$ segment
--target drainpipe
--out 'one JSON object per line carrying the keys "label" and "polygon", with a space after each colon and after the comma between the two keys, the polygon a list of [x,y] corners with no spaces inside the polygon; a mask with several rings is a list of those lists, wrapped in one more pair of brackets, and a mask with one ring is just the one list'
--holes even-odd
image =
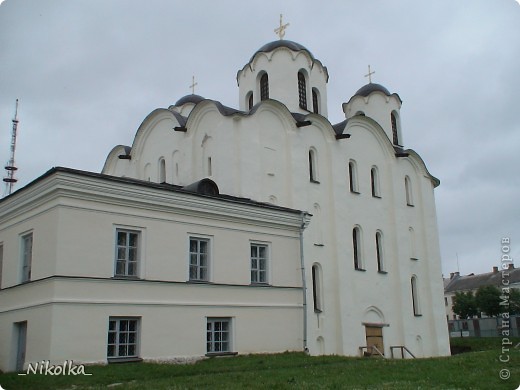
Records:
{"label": "drainpipe", "polygon": [[301,274],[302,278],[303,300],[303,342],[304,352],[308,354],[307,337],[307,302],[306,289],[307,291],[306,283],[306,279],[304,257],[303,232],[306,227],[307,227],[309,220],[306,218],[309,214],[305,212],[301,212],[301,223],[299,232],[300,248]]}

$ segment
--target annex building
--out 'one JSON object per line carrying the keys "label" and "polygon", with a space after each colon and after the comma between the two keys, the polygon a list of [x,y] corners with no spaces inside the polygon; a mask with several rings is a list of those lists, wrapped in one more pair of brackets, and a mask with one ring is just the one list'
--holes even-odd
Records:
{"label": "annex building", "polygon": [[368,83],[343,102],[344,121],[332,124],[328,119],[327,96],[328,70],[305,46],[284,39],[270,42],[257,50],[237,73],[238,108],[229,108],[214,100],[187,94],[168,108],[157,108],[146,117],[131,140],[131,135],[109,153],[101,174],[56,167],[0,202],[0,370],[22,369],[28,363],[42,360],[88,362],[193,359],[212,355],[291,351],[355,356],[363,352],[391,355],[394,347],[405,347],[417,357],[449,355],[434,190],[440,181],[430,174],[420,156],[405,144],[406,128],[402,125],[400,97],[378,84]]}

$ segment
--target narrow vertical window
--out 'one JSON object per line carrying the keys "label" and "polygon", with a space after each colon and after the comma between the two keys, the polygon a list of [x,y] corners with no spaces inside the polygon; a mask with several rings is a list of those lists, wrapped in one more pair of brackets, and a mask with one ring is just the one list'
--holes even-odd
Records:
{"label": "narrow vertical window", "polygon": [[419,299],[418,294],[417,282],[417,278],[414,274],[411,279],[411,286],[412,300],[413,312],[415,316],[419,316],[421,315]]}
{"label": "narrow vertical window", "polygon": [[322,303],[321,282],[320,267],[315,263],[312,267],[312,280],[313,292],[313,296],[314,312],[322,312]]}
{"label": "narrow vertical window", "polygon": [[314,113],[318,114],[319,112],[319,105],[318,94],[316,90],[314,88],[312,91],[313,110]]}
{"label": "narrow vertical window", "polygon": [[109,317],[109,324],[107,346],[107,358],[112,359],[138,357],[139,323],[139,320],[134,318],[127,318]]}
{"label": "narrow vertical window", "polygon": [[207,318],[207,329],[206,333],[207,353],[210,354],[217,354],[222,353],[231,352],[231,318]]}
{"label": "narrow vertical window", "polygon": [[139,250],[139,233],[140,232],[120,229],[116,229],[116,248],[115,271],[115,276],[128,277],[136,277],[138,274]]}
{"label": "narrow vertical window", "polygon": [[372,195],[373,197],[380,198],[380,187],[378,171],[376,167],[374,165],[371,170],[371,187]]}
{"label": "narrow vertical window", "polygon": [[189,281],[208,281],[209,259],[209,240],[200,238],[190,237],[190,241],[189,256],[190,260],[189,267]]}
{"label": "narrow vertical window", "polygon": [[391,121],[393,140],[393,144],[395,145],[399,145],[398,131],[397,126],[397,119],[395,114],[393,113],[391,113]]}
{"label": "narrow vertical window", "polygon": [[376,250],[376,256],[377,260],[378,272],[385,272],[384,261],[383,253],[382,236],[381,232],[377,231],[375,236]]}
{"label": "narrow vertical window", "polygon": [[208,157],[207,164],[207,174],[208,176],[212,176],[212,158],[210,157]]}
{"label": "narrow vertical window", "polygon": [[161,158],[159,161],[159,183],[165,183],[166,181],[166,163],[164,158]]}
{"label": "narrow vertical window", "polygon": [[304,74],[302,72],[298,72],[298,82],[299,100],[299,104],[300,108],[307,109],[307,103],[306,86],[306,82]]}
{"label": "narrow vertical window", "polygon": [[260,96],[262,101],[264,100],[269,99],[269,87],[268,74],[266,73],[264,73],[261,78],[260,81]]}
{"label": "narrow vertical window", "polygon": [[355,227],[352,232],[353,257],[354,263],[354,268],[357,270],[362,270],[363,268],[361,255],[361,235],[359,227]]}
{"label": "narrow vertical window", "polygon": [[348,167],[349,173],[349,184],[350,192],[355,193],[359,193],[358,191],[357,174],[357,170],[355,162],[352,159],[349,163]]}
{"label": "narrow vertical window", "polygon": [[411,183],[409,176],[406,176],[405,179],[405,188],[406,198],[406,202],[408,206],[412,206],[414,205],[413,200],[413,195]]}
{"label": "narrow vertical window", "polygon": [[251,283],[259,283],[263,284],[268,283],[267,277],[268,255],[268,246],[261,244],[251,244],[250,247],[251,276]]}
{"label": "narrow vertical window", "polygon": [[308,153],[309,167],[309,177],[311,182],[318,182],[317,171],[317,163],[316,152],[314,149],[310,149]]}
{"label": "narrow vertical window", "polygon": [[253,106],[253,94],[251,91],[248,98],[248,109],[251,110]]}
{"label": "narrow vertical window", "polygon": [[30,281],[31,279],[32,258],[33,252],[33,234],[29,233],[21,237],[22,242],[21,243],[22,268],[22,274],[21,281],[22,283]]}

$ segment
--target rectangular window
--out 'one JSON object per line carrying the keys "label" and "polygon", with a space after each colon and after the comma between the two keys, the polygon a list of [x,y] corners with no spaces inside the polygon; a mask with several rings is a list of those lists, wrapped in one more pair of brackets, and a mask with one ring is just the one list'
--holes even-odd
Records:
{"label": "rectangular window", "polygon": [[115,276],[137,276],[139,260],[139,240],[140,236],[139,232],[130,230],[116,229],[116,253]]}
{"label": "rectangular window", "polygon": [[107,346],[107,358],[134,358],[138,357],[139,319],[135,318],[126,318],[110,317],[109,324]]}
{"label": "rectangular window", "polygon": [[209,239],[198,238],[194,237],[190,237],[189,256],[189,281],[208,281],[209,279],[209,243],[210,243]]}
{"label": "rectangular window", "polygon": [[251,263],[251,283],[268,283],[267,276],[268,248],[268,246],[263,244],[254,244],[252,243],[250,247]]}
{"label": "rectangular window", "polygon": [[207,354],[217,354],[222,353],[231,352],[231,318],[207,318]]}
{"label": "rectangular window", "polygon": [[29,233],[21,237],[21,245],[22,267],[22,276],[21,281],[22,283],[27,282],[31,280],[32,255],[33,247],[33,234]]}

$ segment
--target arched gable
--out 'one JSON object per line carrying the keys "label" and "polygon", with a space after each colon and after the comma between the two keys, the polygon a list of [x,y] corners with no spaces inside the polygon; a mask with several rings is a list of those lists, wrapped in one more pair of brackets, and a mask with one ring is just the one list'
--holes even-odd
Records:
{"label": "arched gable", "polygon": [[117,169],[120,163],[119,155],[128,155],[131,149],[129,146],[121,145],[117,145],[108,154],[101,172],[103,174],[117,175]]}
{"label": "arched gable", "polygon": [[[360,127],[368,132],[373,135],[376,140],[380,146],[381,149],[387,158],[395,158],[395,150],[385,131],[383,129],[377,122],[369,117],[363,116],[356,116],[349,119],[345,128],[344,133],[350,133],[349,128],[350,129],[356,126]],[[351,138],[352,142],[355,142],[355,136]]]}

